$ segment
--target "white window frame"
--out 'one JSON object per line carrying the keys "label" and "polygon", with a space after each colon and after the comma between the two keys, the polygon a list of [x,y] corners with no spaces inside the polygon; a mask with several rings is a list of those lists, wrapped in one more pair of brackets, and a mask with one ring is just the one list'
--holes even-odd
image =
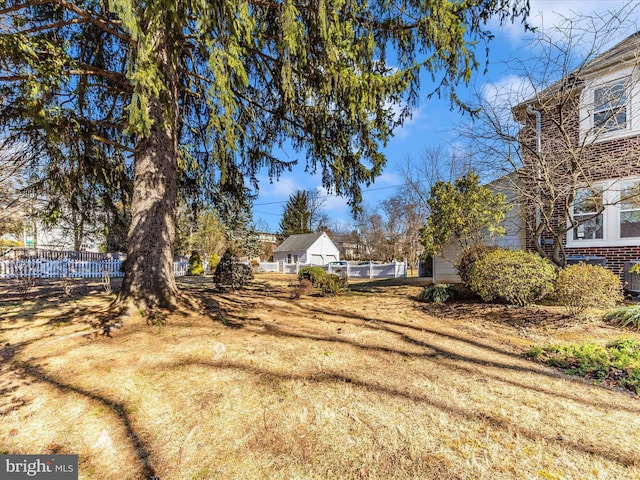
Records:
{"label": "white window frame", "polygon": [[[630,90],[629,79],[624,78],[598,86],[593,89],[594,101],[594,105],[592,113],[592,122],[595,129],[605,134],[622,130],[626,130],[630,129],[628,116],[630,104],[629,98]],[[617,123],[609,124],[610,120],[617,117],[622,111],[624,114],[624,122],[620,124]],[[603,124],[596,126],[596,116],[604,113],[607,117]],[[598,105],[595,100],[599,91],[604,97]],[[616,95],[612,92],[619,93]]]}
{"label": "white window frame", "polygon": [[[573,219],[581,222],[571,230],[572,234],[572,240],[577,242],[594,241],[603,240],[605,227],[604,216],[605,210],[598,212],[605,204],[604,188],[600,185],[596,185],[579,188],[577,189],[574,196],[574,204],[572,208],[572,217]],[[575,211],[576,200],[581,197],[580,193],[585,190],[590,190],[590,195],[583,199],[586,200],[599,197],[599,201],[595,202],[598,205],[591,211],[584,211],[577,213]],[[584,232],[591,220],[598,218],[598,217],[602,217],[601,225],[602,229],[602,237],[584,239]],[[582,217],[588,217],[581,220],[578,220]],[[578,238],[576,238],[576,233],[578,233]]]}
{"label": "white window frame", "polygon": [[[627,237],[622,237],[622,215],[628,213],[635,213],[636,218],[640,212],[640,199],[638,193],[640,190],[640,182],[627,182],[621,186],[620,191],[621,192],[619,208],[619,218],[620,238],[637,238],[640,234],[634,237],[629,236]],[[635,192],[632,193],[634,205],[625,206],[624,202],[622,199],[622,193],[629,187],[635,187]],[[640,222],[636,223],[640,224]]]}
{"label": "white window frame", "polygon": [[[640,236],[636,237],[628,237],[622,238],[620,234],[621,207],[620,202],[620,196],[622,191],[632,185],[640,183],[640,176],[636,176],[617,179],[611,179],[607,181],[596,182],[592,185],[586,186],[584,188],[593,187],[602,189],[604,209],[602,213],[603,217],[603,239],[574,239],[574,227],[569,230],[566,235],[566,248],[573,248],[604,247],[627,246],[636,246],[640,245]],[[570,213],[573,218],[573,205],[570,210]]]}
{"label": "white window frame", "polygon": [[[588,143],[597,143],[640,134],[640,118],[636,118],[640,112],[639,104],[640,98],[640,77],[637,66],[624,66],[618,69],[604,73],[600,72],[585,81],[585,87],[581,93],[580,108],[580,131],[581,141]],[[594,117],[596,113],[595,98],[596,90],[624,82],[626,86],[625,91],[626,100],[624,104],[626,112],[626,120],[624,128],[610,129],[612,130],[599,129],[595,126]]]}

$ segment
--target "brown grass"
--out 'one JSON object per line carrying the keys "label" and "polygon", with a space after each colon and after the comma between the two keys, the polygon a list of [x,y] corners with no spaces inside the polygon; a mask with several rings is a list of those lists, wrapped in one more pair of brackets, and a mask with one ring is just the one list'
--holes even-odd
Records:
{"label": "brown grass", "polygon": [[93,331],[112,297],[101,291],[99,283],[78,283],[70,297],[38,289],[28,301],[12,296],[8,283],[0,293],[0,453],[79,453],[81,479],[140,479],[155,475],[164,480],[223,479],[640,479],[640,399],[627,393],[596,386],[524,359],[522,353],[528,346],[556,339],[600,340],[638,333],[621,331],[597,322],[577,323],[552,307],[523,309],[468,303],[438,307],[415,303],[411,298],[421,289],[421,279],[356,283],[349,294],[336,297],[307,296],[292,300],[292,277],[260,275],[247,291],[216,294],[209,279],[184,279],[181,286],[202,303],[203,312],[173,314],[162,325],[148,326],[142,320],[128,321],[109,338]]}

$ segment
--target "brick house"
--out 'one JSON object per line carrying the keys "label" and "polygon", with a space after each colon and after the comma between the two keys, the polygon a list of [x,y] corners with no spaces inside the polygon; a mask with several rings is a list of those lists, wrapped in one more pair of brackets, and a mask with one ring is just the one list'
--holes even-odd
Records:
{"label": "brick house", "polygon": [[519,173],[524,187],[522,193],[524,209],[526,248],[545,255],[559,265],[584,256],[605,258],[607,268],[623,277],[625,263],[640,257],[640,31],[579,67],[554,84],[512,109],[513,117],[522,125],[518,136],[522,165]]}

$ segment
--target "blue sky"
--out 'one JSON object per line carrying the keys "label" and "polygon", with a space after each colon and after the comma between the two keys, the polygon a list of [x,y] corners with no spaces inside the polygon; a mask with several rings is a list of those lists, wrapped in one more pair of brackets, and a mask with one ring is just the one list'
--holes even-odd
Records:
{"label": "blue sky", "polygon": [[[398,168],[409,159],[418,160],[426,150],[440,145],[447,149],[457,142],[456,125],[468,120],[457,110],[452,110],[448,101],[435,98],[427,99],[428,85],[423,81],[424,87],[419,104],[413,111],[412,118],[397,130],[384,151],[387,158],[387,165],[374,184],[363,192],[363,204],[373,207],[382,200],[393,194],[404,183]],[[259,195],[254,203],[253,216],[259,227],[267,226],[269,231],[276,233],[284,207],[289,196],[297,190],[320,189],[320,195],[324,197],[323,211],[331,218],[330,225],[336,224],[347,229],[356,228],[345,198],[329,195],[321,186],[320,177],[304,172],[304,157],[300,154],[291,154],[290,159],[300,158],[302,163],[270,184],[266,174],[259,177],[260,183]],[[536,54],[527,48],[532,33],[525,33],[522,25],[518,23],[500,27],[496,22],[488,27],[495,36],[489,45],[489,70],[484,74],[482,68],[476,72],[469,88],[460,88],[459,95],[463,100],[470,100],[474,91],[486,91],[497,85],[503,86],[521,81],[510,72],[504,62],[513,58],[527,59]],[[614,0],[530,0],[531,14],[529,21],[535,27],[549,31],[560,22],[562,17],[571,18],[578,13],[586,15],[603,14],[607,11],[617,11],[629,2]],[[625,32],[620,35],[620,41],[631,32]],[[635,15],[639,15],[637,7]]]}

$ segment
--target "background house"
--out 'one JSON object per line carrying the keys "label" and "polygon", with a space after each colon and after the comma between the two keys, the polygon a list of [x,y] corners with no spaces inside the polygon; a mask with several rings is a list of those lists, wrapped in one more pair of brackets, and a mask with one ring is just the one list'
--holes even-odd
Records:
{"label": "background house", "polygon": [[[521,207],[519,191],[520,191],[518,175],[512,173],[490,182],[486,186],[493,190],[504,194],[508,203],[513,207],[507,212],[502,224],[505,230],[505,234],[500,236],[490,236],[487,232],[484,243],[510,249],[526,249],[526,231],[523,215],[524,211]],[[434,283],[457,283],[461,281],[454,264],[461,251],[461,247],[455,243],[450,243],[440,254],[433,257],[432,276]]]}
{"label": "background house", "polygon": [[274,251],[273,255],[276,262],[295,263],[318,265],[324,265],[330,262],[340,260],[340,251],[324,231],[315,233],[292,235],[285,239]]}

